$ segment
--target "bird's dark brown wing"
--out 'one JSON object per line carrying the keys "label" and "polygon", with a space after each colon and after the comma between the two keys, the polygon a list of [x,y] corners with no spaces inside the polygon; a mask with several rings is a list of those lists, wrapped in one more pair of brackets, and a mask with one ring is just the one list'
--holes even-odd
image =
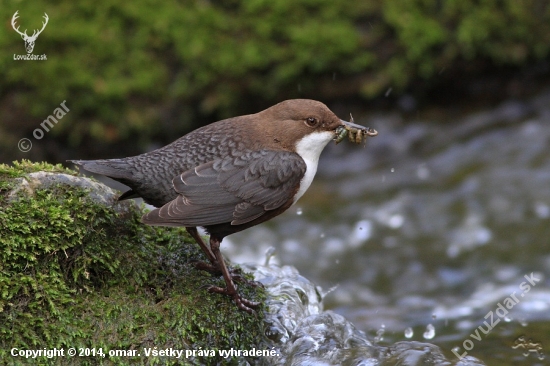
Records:
{"label": "bird's dark brown wing", "polygon": [[267,211],[277,209],[292,199],[306,170],[306,165],[302,158],[295,153],[280,151],[261,150],[248,152],[237,156],[232,156],[206,163],[184,172],[173,180],[174,189],[180,194],[177,198],[163,206],[144,215],[142,222],[153,225],[184,226],[204,226],[228,223],[235,225],[245,224],[261,216]]}

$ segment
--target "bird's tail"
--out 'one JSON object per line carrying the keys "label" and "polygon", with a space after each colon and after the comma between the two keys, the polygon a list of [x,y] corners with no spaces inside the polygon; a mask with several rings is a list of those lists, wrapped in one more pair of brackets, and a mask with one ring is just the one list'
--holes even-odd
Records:
{"label": "bird's tail", "polygon": [[[90,172],[103,175],[118,181],[133,188],[134,179],[130,164],[123,159],[110,159],[106,160],[67,160],[77,165]],[[122,200],[139,197],[139,195],[134,190],[130,189],[121,195],[118,200]]]}
{"label": "bird's tail", "polygon": [[110,159],[106,160],[67,160],[77,165],[90,172],[107,176],[116,180],[131,180],[133,176],[130,165],[122,159]]}

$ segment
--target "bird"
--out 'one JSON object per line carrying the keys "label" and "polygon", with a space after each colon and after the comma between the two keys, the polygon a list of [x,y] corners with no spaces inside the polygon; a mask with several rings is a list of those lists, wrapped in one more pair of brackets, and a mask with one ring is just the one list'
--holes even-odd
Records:
{"label": "bird", "polygon": [[[232,279],[239,280],[239,274],[227,268],[220,250],[220,244],[225,237],[272,219],[290,208],[305,192],[311,184],[317,169],[320,154],[330,141],[340,142],[347,134],[353,142],[363,141],[362,136],[374,136],[378,133],[373,129],[340,119],[323,102],[307,99],[289,99],[257,113],[230,118],[203,126],[159,149],[139,155],[125,158],[94,160],[68,160],[87,171],[109,177],[130,187],[118,200],[140,197],[147,203],[157,208],[143,215],[142,222],[149,225],[185,227],[206,255],[210,263],[201,263],[198,267],[223,276],[226,288],[211,286],[208,291],[230,296],[240,309],[252,314],[260,304],[242,297]],[[208,246],[199,234],[197,227],[202,227],[210,237]]]}

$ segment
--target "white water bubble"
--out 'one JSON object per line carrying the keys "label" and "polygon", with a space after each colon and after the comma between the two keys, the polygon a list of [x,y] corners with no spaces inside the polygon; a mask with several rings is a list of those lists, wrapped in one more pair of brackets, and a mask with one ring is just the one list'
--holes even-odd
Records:
{"label": "white water bubble", "polygon": [[355,225],[351,232],[350,239],[350,244],[355,247],[358,246],[368,240],[372,236],[373,226],[372,222],[368,220],[359,220]]}
{"label": "white water bubble", "polygon": [[536,202],[535,205],[534,210],[536,214],[539,218],[546,218],[550,217],[550,207],[544,203],[540,202]]}
{"label": "white water bubble", "polygon": [[391,228],[396,229],[402,226],[405,220],[404,216],[400,214],[395,214],[391,216],[390,217],[388,221],[388,226]]}
{"label": "white water bubble", "polygon": [[519,322],[522,327],[526,327],[528,326],[528,322],[524,319],[520,319],[522,320],[519,320]]}
{"label": "white water bubble", "polygon": [[426,330],[423,334],[423,338],[426,339],[433,339],[435,335],[435,329],[433,325],[432,324],[428,324],[426,328]]}
{"label": "white water bubble", "polygon": [[422,180],[425,180],[429,178],[430,176],[430,171],[425,164],[422,164],[418,166],[416,172],[418,178]]}
{"label": "white water bubble", "polygon": [[406,328],[404,332],[404,336],[409,339],[414,335],[414,332],[412,328],[411,327],[407,327],[409,328]]}

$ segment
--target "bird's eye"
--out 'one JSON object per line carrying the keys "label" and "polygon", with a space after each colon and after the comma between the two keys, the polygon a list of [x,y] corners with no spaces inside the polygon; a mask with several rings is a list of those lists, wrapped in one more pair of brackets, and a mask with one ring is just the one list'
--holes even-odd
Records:
{"label": "bird's eye", "polygon": [[312,117],[308,117],[306,120],[306,124],[311,127],[315,127],[318,123],[318,120],[316,118]]}

